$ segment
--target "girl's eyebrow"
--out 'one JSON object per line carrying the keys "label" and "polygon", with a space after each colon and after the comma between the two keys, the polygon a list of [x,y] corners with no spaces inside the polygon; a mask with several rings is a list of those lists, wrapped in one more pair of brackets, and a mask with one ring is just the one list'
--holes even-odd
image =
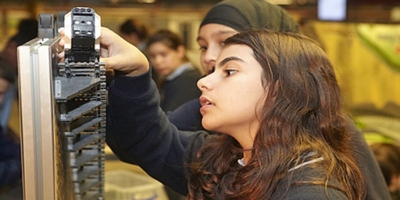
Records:
{"label": "girl's eyebrow", "polygon": [[229,56],[231,57],[227,57],[224,59],[219,63],[218,62],[218,66],[219,68],[226,64],[227,62],[232,61],[236,61],[244,63],[246,62],[242,59],[238,57],[234,56]]}
{"label": "girl's eyebrow", "polygon": [[[219,31],[211,35],[214,37],[221,35],[229,34],[233,34],[236,33],[236,32],[229,30],[225,31]],[[198,36],[196,40],[197,41],[204,40],[201,36]]]}

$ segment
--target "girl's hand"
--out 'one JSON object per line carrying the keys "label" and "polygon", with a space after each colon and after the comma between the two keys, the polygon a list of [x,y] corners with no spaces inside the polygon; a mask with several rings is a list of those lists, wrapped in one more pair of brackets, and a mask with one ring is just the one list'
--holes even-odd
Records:
{"label": "girl's hand", "polygon": [[[149,63],[147,59],[143,53],[137,48],[126,41],[118,35],[109,29],[102,27],[101,30],[100,43],[101,47],[100,58],[100,62],[104,62],[107,69],[111,69],[120,71],[124,73],[128,76],[137,76],[143,74],[149,70]],[[61,30],[62,39],[60,41],[60,45],[64,47],[64,39],[63,41],[64,34]],[[58,55],[62,58],[64,57],[64,52]]]}

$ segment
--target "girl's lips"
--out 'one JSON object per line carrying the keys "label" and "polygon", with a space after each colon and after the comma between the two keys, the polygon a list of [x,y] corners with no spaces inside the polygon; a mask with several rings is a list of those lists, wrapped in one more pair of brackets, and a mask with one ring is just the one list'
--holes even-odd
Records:
{"label": "girl's lips", "polygon": [[199,99],[201,106],[202,109],[208,106],[209,106],[213,105],[209,99],[204,96],[201,96]]}

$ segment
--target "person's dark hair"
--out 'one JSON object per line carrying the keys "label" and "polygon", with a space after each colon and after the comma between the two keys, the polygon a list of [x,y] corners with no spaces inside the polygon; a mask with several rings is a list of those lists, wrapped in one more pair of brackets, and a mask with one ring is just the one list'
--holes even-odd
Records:
{"label": "person's dark hair", "polygon": [[9,39],[8,43],[13,42],[18,46],[19,46],[37,37],[38,35],[38,21],[35,19],[22,19],[19,23],[18,28],[18,32],[13,36]]}
{"label": "person's dark hair", "polygon": [[[147,46],[148,49],[151,45],[159,42],[165,45],[169,48],[173,50],[177,51],[180,46],[183,46],[184,48],[184,44],[182,38],[177,34],[171,31],[166,29],[161,29],[163,30],[159,30],[153,34],[148,38],[146,46]],[[186,60],[189,60],[187,59],[189,58],[185,57]]]}
{"label": "person's dark hair", "polygon": [[[342,108],[339,88],[332,65],[327,56],[317,43],[307,37],[296,34],[277,32],[265,30],[252,30],[243,32],[229,38],[225,42],[226,46],[239,44],[248,46],[253,50],[255,58],[263,68],[263,73],[260,77],[266,89],[266,98],[261,116],[254,116],[260,120],[260,127],[254,140],[251,160],[243,167],[236,163],[243,153],[243,150],[235,139],[227,134],[215,135],[205,143],[197,153],[197,159],[188,164],[192,174],[189,181],[189,199],[269,199],[277,188],[277,183],[284,178],[293,176],[298,170],[288,170],[304,162],[304,155],[314,153],[309,159],[323,158],[322,161],[307,165],[327,176],[316,178],[311,182],[300,182],[292,183],[289,187],[294,187],[299,184],[320,185],[327,187],[334,187],[342,191],[350,199],[364,199],[365,193],[365,184],[361,173],[350,151],[349,133],[346,128],[347,120]],[[339,183],[339,188],[329,184],[333,179]]]}
{"label": "person's dark hair", "polygon": [[140,40],[145,40],[148,38],[149,34],[148,28],[137,20],[133,19],[127,19],[120,27],[119,29],[120,33],[127,34],[129,34],[128,35],[133,33],[137,35]]}
{"label": "person's dark hair", "polygon": [[374,143],[370,145],[370,146],[380,166],[386,182],[388,186],[390,185],[392,176],[395,175],[400,175],[400,147],[395,145],[396,144],[388,143]]}
{"label": "person's dark hair", "polygon": [[183,45],[183,42],[180,36],[177,34],[169,30],[163,29],[161,30],[159,30],[150,36],[147,42],[147,47],[148,47],[153,44],[159,42],[161,42],[167,46],[172,49],[177,50],[180,45]]}
{"label": "person's dark hair", "polygon": [[15,76],[12,70],[11,71],[11,67],[7,66],[7,64],[1,61],[0,62],[0,78],[4,79],[8,82],[10,83],[14,83],[15,79]]}

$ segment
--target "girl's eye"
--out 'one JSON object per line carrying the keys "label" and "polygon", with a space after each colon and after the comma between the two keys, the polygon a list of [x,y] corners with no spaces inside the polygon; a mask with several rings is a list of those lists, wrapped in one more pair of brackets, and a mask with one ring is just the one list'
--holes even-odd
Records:
{"label": "girl's eye", "polygon": [[213,66],[210,71],[210,73],[213,73],[215,70],[215,66]]}
{"label": "girl's eye", "polygon": [[199,50],[200,48],[200,52],[201,50],[203,52],[207,50],[207,47],[205,46],[200,46]]}
{"label": "girl's eye", "polygon": [[229,69],[225,70],[225,71],[227,75],[228,76],[229,76],[237,72],[237,70]]}

